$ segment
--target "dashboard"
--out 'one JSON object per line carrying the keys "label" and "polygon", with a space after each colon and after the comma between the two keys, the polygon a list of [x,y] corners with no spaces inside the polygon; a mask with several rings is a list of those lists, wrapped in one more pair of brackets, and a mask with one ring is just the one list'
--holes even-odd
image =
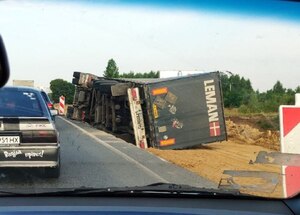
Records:
{"label": "dashboard", "polygon": [[90,215],[97,214],[176,214],[204,214],[202,215],[213,214],[221,215],[226,214],[238,214],[242,215],[259,214],[300,214],[300,197],[288,200],[242,199],[236,199],[208,198],[166,198],[132,197],[1,197],[0,204],[0,214],[86,214]]}

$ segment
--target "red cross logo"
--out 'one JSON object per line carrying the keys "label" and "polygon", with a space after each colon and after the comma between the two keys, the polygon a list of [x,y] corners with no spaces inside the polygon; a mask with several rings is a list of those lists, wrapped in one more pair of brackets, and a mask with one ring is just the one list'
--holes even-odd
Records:
{"label": "red cross logo", "polygon": [[210,136],[219,136],[220,134],[220,127],[219,122],[212,122],[208,125],[210,125]]}

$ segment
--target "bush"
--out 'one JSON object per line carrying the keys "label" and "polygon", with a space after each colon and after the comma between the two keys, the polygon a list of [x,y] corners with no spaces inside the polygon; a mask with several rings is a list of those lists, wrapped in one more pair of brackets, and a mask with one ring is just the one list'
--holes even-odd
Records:
{"label": "bush", "polygon": [[264,130],[279,130],[279,115],[277,115],[277,116],[269,118],[265,117],[263,118],[265,119],[261,119],[256,123],[258,127]]}
{"label": "bush", "polygon": [[59,101],[59,97],[61,96],[65,96],[66,100],[66,104],[71,104],[73,101],[74,94],[75,90],[75,86],[69,82],[66,81],[61,79],[55,79],[50,82],[50,88],[52,92],[51,95],[51,99],[56,103],[60,102]]}

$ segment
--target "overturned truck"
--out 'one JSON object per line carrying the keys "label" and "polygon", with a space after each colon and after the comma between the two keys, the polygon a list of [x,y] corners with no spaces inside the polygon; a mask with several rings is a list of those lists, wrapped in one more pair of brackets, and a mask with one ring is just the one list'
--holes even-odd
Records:
{"label": "overturned truck", "polygon": [[220,141],[227,139],[226,127],[224,117],[222,96],[219,72],[204,73],[190,76],[162,79],[109,79],[93,75],[88,73],[74,72],[72,83],[76,85],[76,89],[74,95],[73,106],[68,107],[67,117],[76,120],[81,120],[90,124],[96,128],[110,132],[117,136],[135,144],[137,146],[141,148],[153,147],[161,149],[178,149],[191,147],[196,145]]}

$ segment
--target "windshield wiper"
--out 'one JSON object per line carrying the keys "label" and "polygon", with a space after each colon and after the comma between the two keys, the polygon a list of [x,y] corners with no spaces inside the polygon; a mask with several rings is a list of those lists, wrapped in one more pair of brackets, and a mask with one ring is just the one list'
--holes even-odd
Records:
{"label": "windshield wiper", "polygon": [[167,183],[156,183],[145,186],[125,187],[94,188],[83,187],[77,188],[66,188],[51,190],[53,189],[41,189],[35,188],[33,193],[28,190],[20,192],[0,191],[0,195],[5,195],[32,196],[158,196],[166,195],[169,196],[239,196],[243,195],[237,190],[223,190],[200,188],[187,185],[182,185]]}

